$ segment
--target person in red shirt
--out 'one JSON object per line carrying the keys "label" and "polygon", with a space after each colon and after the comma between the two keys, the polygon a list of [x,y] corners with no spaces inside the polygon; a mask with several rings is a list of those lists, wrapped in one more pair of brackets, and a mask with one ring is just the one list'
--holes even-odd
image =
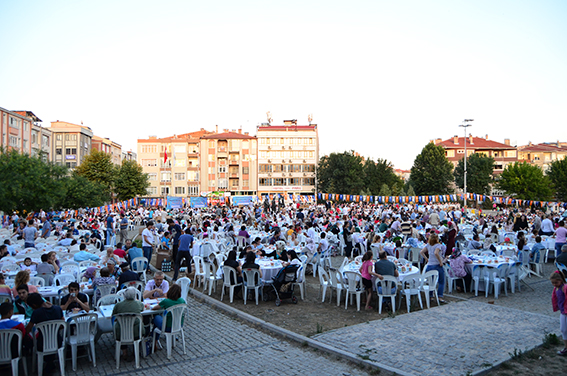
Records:
{"label": "person in red shirt", "polygon": [[123,259],[125,259],[126,255],[126,251],[124,250],[123,249],[123,244],[119,242],[118,244],[117,242],[116,248],[113,252],[114,254]]}

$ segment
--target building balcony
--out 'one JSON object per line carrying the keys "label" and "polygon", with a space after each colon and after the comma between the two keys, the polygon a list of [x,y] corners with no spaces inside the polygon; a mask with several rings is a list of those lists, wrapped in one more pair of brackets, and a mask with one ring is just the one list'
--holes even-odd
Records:
{"label": "building balcony", "polygon": [[229,160],[229,165],[239,165],[239,160]]}

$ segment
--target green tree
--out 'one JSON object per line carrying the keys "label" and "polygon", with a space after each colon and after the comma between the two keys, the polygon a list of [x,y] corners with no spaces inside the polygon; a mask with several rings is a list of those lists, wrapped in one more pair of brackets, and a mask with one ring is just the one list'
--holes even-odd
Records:
{"label": "green tree", "polygon": [[500,176],[497,184],[498,188],[519,199],[534,200],[550,200],[553,194],[550,184],[550,179],[544,175],[542,170],[537,166],[532,165],[526,162],[517,162],[507,165]]}
{"label": "green tree", "polygon": [[124,160],[121,165],[116,176],[115,181],[114,191],[117,195],[117,199],[121,201],[130,199],[139,196],[147,194],[147,189],[150,185],[147,174],[143,172],[142,167],[135,161],[130,161]]}
{"label": "green tree", "polygon": [[111,155],[103,152],[96,149],[92,149],[91,153],[85,157],[79,166],[75,170],[76,174],[84,177],[90,181],[98,183],[104,192],[109,198],[112,191],[116,170],[113,164],[112,165]]}
{"label": "green tree", "polygon": [[403,189],[403,182],[394,172],[392,164],[386,160],[379,159],[375,162],[369,158],[365,160],[363,169],[364,175],[363,179],[365,187],[371,191],[373,195],[378,195],[381,189],[383,184],[386,184],[393,191],[397,194]]}
{"label": "green tree", "polygon": [[378,194],[380,196],[390,196],[392,193],[388,185],[384,183],[381,187],[381,188]]}
{"label": "green tree", "polygon": [[557,200],[563,201],[567,201],[567,158],[559,161],[553,161],[547,171],[547,175],[552,183],[555,192]]}
{"label": "green tree", "polygon": [[443,147],[434,145],[433,143],[428,143],[422,150],[420,154],[416,156],[411,172],[410,179],[415,191],[419,195],[430,195],[447,194],[452,192],[451,185],[453,181],[452,171],[453,167],[451,163],[447,160]]}
{"label": "green tree", "polygon": [[412,185],[410,185],[408,186],[407,195],[410,196],[414,196],[416,195]]}
{"label": "green tree", "polygon": [[101,206],[111,198],[104,192],[104,188],[100,186],[100,184],[89,180],[83,176],[73,173],[71,176],[65,179],[65,194],[58,206],[59,209],[76,209],[80,208]]}
{"label": "green tree", "polygon": [[[467,192],[481,194],[490,194],[490,185],[493,179],[492,175],[494,167],[494,158],[480,154],[474,153],[469,157],[467,159]],[[464,187],[464,157],[458,163],[453,173],[455,178],[456,187]]]}
{"label": "green tree", "polygon": [[0,148],[0,209],[6,213],[17,211],[21,213],[35,211],[42,209],[49,210],[57,206],[57,204],[65,194],[64,179],[68,171],[66,167],[56,165],[42,160],[41,155],[33,157],[26,154],[21,154],[14,150],[8,151]]}
{"label": "green tree", "polygon": [[331,153],[330,155],[322,157],[319,162],[317,174],[317,178],[318,190],[321,192],[330,193],[347,194],[352,195],[359,194],[364,188],[362,158],[354,154],[354,151],[346,152],[340,153]]}

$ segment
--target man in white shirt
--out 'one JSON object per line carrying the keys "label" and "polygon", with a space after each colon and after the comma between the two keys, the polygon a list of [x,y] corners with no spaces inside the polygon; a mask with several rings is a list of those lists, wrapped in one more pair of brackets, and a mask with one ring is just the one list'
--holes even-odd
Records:
{"label": "man in white shirt", "polygon": [[148,221],[146,225],[146,229],[142,230],[142,248],[144,256],[148,261],[147,270],[149,270],[149,264],[150,266],[153,250],[155,246],[154,235],[153,233],[154,225],[153,221]]}
{"label": "man in white shirt", "polygon": [[540,234],[546,236],[551,236],[555,233],[553,223],[551,219],[551,215],[548,216],[542,220]]}
{"label": "man in white shirt", "polygon": [[308,225],[307,236],[310,238],[314,240],[315,240],[316,234],[316,232],[312,224],[308,222],[307,227]]}
{"label": "man in white shirt", "polygon": [[322,254],[328,249],[329,245],[329,244],[326,238],[326,233],[324,232],[322,232],[320,236],[321,236],[321,239],[319,243],[318,251],[321,255]]}

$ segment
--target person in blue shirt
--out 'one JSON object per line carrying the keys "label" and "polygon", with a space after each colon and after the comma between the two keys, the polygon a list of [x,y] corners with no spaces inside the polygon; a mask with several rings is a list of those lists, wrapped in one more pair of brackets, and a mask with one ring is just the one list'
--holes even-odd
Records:
{"label": "person in blue shirt", "polygon": [[92,253],[86,251],[86,247],[87,248],[85,243],[81,243],[79,246],[79,252],[77,252],[74,256],[74,261],[76,262],[89,261],[93,261],[97,262],[100,261],[100,258]]}
{"label": "person in blue shirt", "polygon": [[[140,257],[144,257],[142,249],[138,248],[134,245],[132,245],[131,248],[127,249],[127,256],[129,260],[130,264],[136,258]],[[128,244],[128,239],[127,242]]]}
{"label": "person in blue shirt", "polygon": [[114,223],[114,221],[113,214],[109,214],[106,219],[106,245],[111,245],[112,236],[114,235],[113,227]]}
{"label": "person in blue shirt", "polygon": [[546,249],[546,247],[541,243],[542,239],[541,236],[538,235],[535,240],[537,240],[535,244],[532,248],[530,252],[530,259],[532,262],[539,263],[539,262],[541,255],[541,251]]}
{"label": "person in blue shirt", "polygon": [[189,228],[187,228],[184,233],[179,239],[179,248],[178,250],[175,264],[173,280],[176,280],[178,276],[181,263],[182,260],[185,259],[187,266],[187,274],[191,274],[191,251],[193,244],[194,239]]}

